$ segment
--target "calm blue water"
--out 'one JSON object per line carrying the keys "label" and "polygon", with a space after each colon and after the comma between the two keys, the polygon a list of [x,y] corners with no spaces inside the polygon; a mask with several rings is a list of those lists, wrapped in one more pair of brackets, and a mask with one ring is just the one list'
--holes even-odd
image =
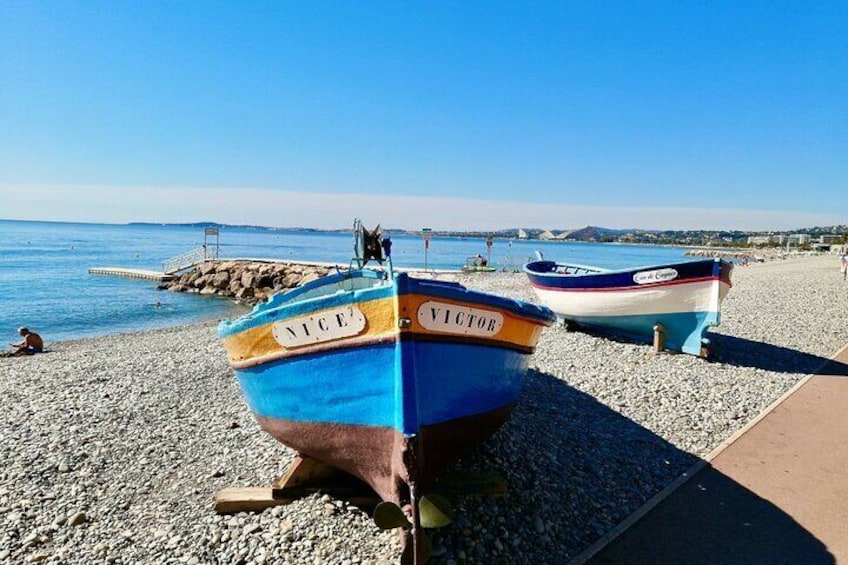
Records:
{"label": "calm blue water", "polygon": [[[159,270],[164,259],[199,247],[203,242],[203,229],[169,226],[140,226],[7,221],[0,220],[0,344],[19,339],[15,329],[23,325],[40,333],[48,342],[175,325],[233,316],[241,310],[226,299],[158,291],[156,282],[87,274],[90,267],[120,267]],[[664,247],[495,240],[492,250],[492,262],[498,266],[518,267],[538,249],[549,259],[614,268],[644,265],[683,260],[682,249]],[[349,263],[352,252],[351,234],[283,233],[231,228],[221,230],[221,258],[268,258]],[[463,265],[467,257],[487,253],[483,239],[433,238],[428,255],[428,267],[438,269],[456,269]],[[394,235],[392,254],[395,266],[420,267],[424,265],[424,248],[420,237]],[[152,305],[158,301],[163,305],[159,309]]]}

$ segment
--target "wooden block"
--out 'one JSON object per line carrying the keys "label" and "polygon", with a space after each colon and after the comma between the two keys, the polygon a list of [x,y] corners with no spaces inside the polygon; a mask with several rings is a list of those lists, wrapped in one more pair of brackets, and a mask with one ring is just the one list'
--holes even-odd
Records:
{"label": "wooden block", "polygon": [[260,512],[271,507],[288,504],[299,498],[318,493],[328,493],[353,505],[362,508],[371,508],[377,505],[380,501],[379,497],[372,491],[357,489],[338,489],[302,488],[286,490],[283,497],[274,489],[269,487],[231,487],[218,491],[213,500],[213,509],[220,514],[227,514],[241,512]]}
{"label": "wooden block", "polygon": [[304,455],[297,455],[283,477],[275,479],[272,486],[276,490],[282,490],[299,487],[314,486],[330,482],[335,478],[342,476],[349,476],[348,474],[330,465]]}
{"label": "wooden block", "polygon": [[270,507],[291,503],[293,499],[289,498],[274,498],[273,489],[268,487],[230,487],[220,491],[214,496],[213,503],[214,510],[220,514],[224,514],[240,512],[255,512],[264,510]]}
{"label": "wooden block", "polygon": [[214,498],[213,504],[215,511],[222,514],[240,512],[260,512],[267,508],[290,503],[294,500],[317,493],[327,493],[361,507],[373,507],[379,502],[379,497],[362,481],[334,467],[303,455],[298,455],[288,469],[285,475],[273,481],[272,487],[231,487],[218,492]]}
{"label": "wooden block", "polygon": [[[214,497],[213,505],[216,512],[222,514],[241,512],[259,512],[267,508],[290,503],[294,500],[317,493],[325,493],[363,508],[374,507],[381,499],[362,481],[338,469],[305,456],[298,456],[289,468],[284,476],[275,480],[272,487],[232,487],[221,490]],[[507,490],[507,483],[503,476],[494,471],[481,473],[444,475],[437,480],[432,491],[447,496],[503,496]]]}

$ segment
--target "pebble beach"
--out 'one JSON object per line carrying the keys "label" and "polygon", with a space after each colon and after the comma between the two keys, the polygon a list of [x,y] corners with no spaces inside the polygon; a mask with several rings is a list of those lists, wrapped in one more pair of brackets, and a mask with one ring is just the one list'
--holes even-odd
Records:
{"label": "pebble beach", "polygon": [[[229,486],[270,486],[296,455],[260,430],[244,403],[212,323],[50,344],[48,328],[41,329],[49,352],[26,358],[0,358],[0,458],[0,563],[351,564],[395,564],[401,551],[396,533],[379,531],[365,510],[327,495],[312,495],[262,512],[217,515],[211,506],[214,493]],[[497,434],[456,463],[452,473],[497,471],[508,481],[507,495],[495,498],[462,497],[455,501],[457,520],[448,528],[430,531],[435,563],[567,563],[739,430],[848,342],[848,283],[841,277],[836,256],[797,256],[735,268],[731,291],[723,304],[721,325],[711,330],[712,356],[708,360],[686,355],[652,355],[650,345],[554,327],[544,331],[513,417]],[[484,291],[537,302],[524,274],[438,275]]]}

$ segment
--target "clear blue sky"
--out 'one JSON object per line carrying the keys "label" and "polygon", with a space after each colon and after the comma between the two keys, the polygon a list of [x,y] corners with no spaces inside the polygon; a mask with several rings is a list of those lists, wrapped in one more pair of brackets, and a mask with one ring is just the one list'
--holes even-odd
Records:
{"label": "clear blue sky", "polygon": [[[162,216],[144,219],[241,221],[281,225],[309,217],[245,217],[235,214],[240,196],[259,192],[302,195],[347,194],[487,200],[536,206],[611,208],[606,221],[583,222],[580,214],[550,224],[562,227],[594,223],[616,227],[675,227],[674,208],[705,209],[700,227],[714,227],[726,210],[768,212],[800,227],[817,220],[848,223],[848,2],[200,2],[0,1],[0,218],[123,221],[137,219],[122,195],[162,201]],[[221,202],[197,218],[197,189],[214,189]],[[643,209],[666,208],[668,226],[643,225]],[[347,225],[357,210],[329,210],[330,224]],[[86,193],[104,203],[101,210],[74,206]],[[39,200],[35,206],[17,204],[23,190]],[[438,218],[410,217],[411,223],[439,226]],[[459,214],[451,200],[444,200],[445,213]],[[522,224],[521,218],[502,218],[509,226]],[[67,202],[53,197],[67,186]]]}

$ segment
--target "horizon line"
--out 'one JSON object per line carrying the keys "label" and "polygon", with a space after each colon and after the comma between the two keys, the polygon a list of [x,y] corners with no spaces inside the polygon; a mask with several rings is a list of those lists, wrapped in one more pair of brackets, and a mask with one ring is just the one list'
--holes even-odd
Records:
{"label": "horizon line", "polygon": [[[351,227],[343,227],[327,228],[303,226],[274,226],[258,224],[234,224],[209,220],[187,221],[173,221],[165,222],[148,220],[128,221],[124,222],[59,220],[10,218],[0,218],[0,222],[47,223],[85,225],[127,226],[136,225],[171,226],[190,226],[196,224],[212,224],[217,226],[235,228],[256,228],[268,230],[289,230],[293,231],[302,230],[322,232],[342,232],[351,230]],[[787,232],[829,228],[846,228],[842,231],[848,232],[848,224],[834,224],[832,225],[810,226],[791,229],[763,230],[728,229],[707,229],[699,228],[677,229],[641,228],[616,228],[594,225],[563,229],[555,228],[523,227],[519,226],[496,229],[433,229],[432,234],[447,233],[489,233],[494,235],[500,232],[515,230],[533,230],[564,233],[568,231],[578,231],[589,228],[621,232],[641,232],[645,233],[658,232],[733,232],[750,233],[773,232]],[[420,232],[423,228],[414,229],[394,227],[383,227],[385,231]]]}

